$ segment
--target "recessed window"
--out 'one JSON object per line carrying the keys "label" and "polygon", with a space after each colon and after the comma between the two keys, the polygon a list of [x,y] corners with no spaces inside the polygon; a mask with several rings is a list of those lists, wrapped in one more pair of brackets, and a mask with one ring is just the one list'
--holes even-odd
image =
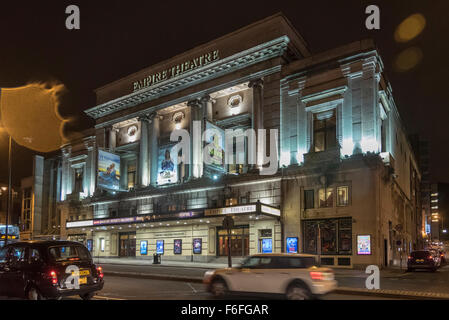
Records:
{"label": "recessed window", "polygon": [[314,190],[305,190],[304,193],[304,198],[305,204],[304,202],[305,209],[312,209],[315,207],[314,204]]}
{"label": "recessed window", "polygon": [[133,188],[135,187],[136,181],[136,170],[137,172],[136,160],[132,160],[134,161],[129,162],[127,169],[128,185],[128,189]]}
{"label": "recessed window", "polygon": [[334,193],[333,188],[323,188],[319,190],[319,207],[322,208],[333,207],[333,203]]}
{"label": "recessed window", "polygon": [[315,152],[320,152],[328,150],[336,146],[336,119],[335,110],[325,111],[327,112],[318,113],[314,114],[313,123],[313,136],[314,148]]}
{"label": "recessed window", "polygon": [[348,206],[349,204],[349,187],[347,186],[340,186],[338,187],[337,188],[337,206]]}

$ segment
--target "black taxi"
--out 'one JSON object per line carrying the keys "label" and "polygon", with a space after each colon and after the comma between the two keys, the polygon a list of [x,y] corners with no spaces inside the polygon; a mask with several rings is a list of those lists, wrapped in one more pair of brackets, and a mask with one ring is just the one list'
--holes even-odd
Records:
{"label": "black taxi", "polygon": [[26,298],[32,300],[59,299],[65,296],[79,295],[84,300],[91,300],[96,292],[102,290],[104,283],[102,268],[95,265],[88,249],[82,243],[67,241],[23,241],[10,244],[0,249],[0,296]]}

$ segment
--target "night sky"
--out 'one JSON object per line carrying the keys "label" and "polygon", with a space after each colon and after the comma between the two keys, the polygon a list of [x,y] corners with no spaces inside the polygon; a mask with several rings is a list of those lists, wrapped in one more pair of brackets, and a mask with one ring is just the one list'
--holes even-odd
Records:
{"label": "night sky", "polygon": [[[449,110],[449,0],[421,0],[355,1],[349,0],[279,1],[65,1],[12,1],[0,4],[0,87],[15,87],[34,81],[59,80],[69,91],[64,95],[60,111],[63,116],[73,120],[66,127],[66,134],[94,126],[94,122],[82,114],[83,110],[95,106],[94,89],[132,73],[178,54],[278,12],[283,12],[308,42],[311,52],[315,53],[364,38],[370,37],[375,39],[385,64],[386,73],[391,82],[395,99],[409,133],[418,133],[431,142],[431,177],[433,181],[449,182],[449,132],[448,128]],[[393,36],[396,28],[404,19],[415,13],[423,14],[427,22],[426,28],[418,37],[407,43],[397,43]],[[16,185],[20,185],[20,179],[32,174],[32,152],[15,145],[13,157],[14,166],[13,179]],[[415,68],[407,72],[396,72],[393,65],[398,54],[409,47],[419,47],[423,53],[423,59]],[[365,30],[365,7],[371,4],[378,4],[381,10],[381,28],[378,32]],[[65,8],[72,4],[79,5],[81,13],[81,30],[67,30],[65,26]],[[0,133],[0,181],[7,181],[7,136]]]}

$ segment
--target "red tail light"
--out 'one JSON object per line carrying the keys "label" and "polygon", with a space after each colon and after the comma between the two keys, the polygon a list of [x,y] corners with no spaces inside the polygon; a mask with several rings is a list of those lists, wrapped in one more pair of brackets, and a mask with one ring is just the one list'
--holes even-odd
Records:
{"label": "red tail light", "polygon": [[433,256],[429,256],[428,259],[429,260],[433,260]]}
{"label": "red tail light", "polygon": [[409,255],[408,260],[412,260],[413,258],[414,257],[410,256]]}
{"label": "red tail light", "polygon": [[51,271],[50,273],[50,277],[53,285],[56,285],[58,282],[57,275],[55,271]]}
{"label": "red tail light", "polygon": [[103,270],[101,266],[98,266],[97,269],[97,273],[99,278],[103,278],[104,276]]}
{"label": "red tail light", "polygon": [[324,276],[322,272],[310,272],[310,277],[311,275],[312,280],[323,280],[324,278]]}

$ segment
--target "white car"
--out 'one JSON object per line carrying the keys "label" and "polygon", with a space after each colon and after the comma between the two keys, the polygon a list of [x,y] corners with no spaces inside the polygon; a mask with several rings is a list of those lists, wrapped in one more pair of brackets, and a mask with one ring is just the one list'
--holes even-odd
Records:
{"label": "white car", "polygon": [[333,270],[329,268],[323,268],[317,267],[316,257],[312,255],[298,254],[260,254],[251,256],[245,260],[241,266],[237,268],[227,268],[207,271],[204,276],[203,283],[205,283],[208,291],[212,293],[215,297],[222,297],[230,293],[269,294],[283,294],[287,299],[294,300],[305,300],[330,293],[337,288],[337,281],[335,281]]}

